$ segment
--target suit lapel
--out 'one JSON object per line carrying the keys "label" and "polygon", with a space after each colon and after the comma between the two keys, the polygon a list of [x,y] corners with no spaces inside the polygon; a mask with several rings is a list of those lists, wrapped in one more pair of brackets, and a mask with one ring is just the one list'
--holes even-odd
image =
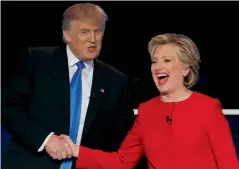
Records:
{"label": "suit lapel", "polygon": [[[63,113],[62,118],[67,119],[69,120],[63,120],[63,121],[67,121],[67,124],[61,124],[63,125],[67,125],[68,129],[66,134],[68,134],[70,122],[69,119],[70,117],[70,96],[69,75],[68,62],[67,58],[66,49],[64,48],[60,48],[60,49],[55,51],[54,54],[54,58],[52,62],[52,68],[50,72],[53,83],[53,88],[56,98],[56,102],[60,107]],[[87,133],[90,128],[90,127],[96,116],[106,91],[105,90],[103,67],[102,63],[98,60],[94,60],[94,65],[93,80],[92,85],[91,94],[84,126],[82,137]]]}
{"label": "suit lapel", "polygon": [[[51,74],[51,78],[53,83],[53,92],[56,94],[54,94],[56,97],[56,104],[59,105],[61,112],[65,112],[63,114],[59,114],[64,120],[61,121],[66,121],[66,124],[61,124],[63,125],[67,125],[67,126],[69,130],[70,107],[70,95],[69,76],[68,62],[67,58],[66,49],[65,47],[61,47],[63,48],[57,49],[54,53],[54,58],[52,61],[52,68],[51,72],[48,72]],[[67,120],[64,119],[69,119]],[[68,129],[67,132],[69,131]]]}
{"label": "suit lapel", "polygon": [[95,118],[97,113],[98,113],[99,107],[105,95],[105,91],[104,78],[102,75],[104,75],[102,65],[99,60],[95,60],[94,64],[93,81],[92,86],[90,99],[86,117],[85,121],[84,126],[82,137],[87,133],[90,128],[91,125]]}

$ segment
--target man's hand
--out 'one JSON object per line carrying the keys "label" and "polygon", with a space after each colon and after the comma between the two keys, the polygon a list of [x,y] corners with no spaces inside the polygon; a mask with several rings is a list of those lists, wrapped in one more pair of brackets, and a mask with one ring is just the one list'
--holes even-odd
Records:
{"label": "man's hand", "polygon": [[45,148],[46,152],[54,159],[58,159],[59,160],[69,158],[71,158],[73,154],[72,149],[68,141],[62,137],[61,136],[53,135],[52,135],[47,142]]}
{"label": "man's hand", "polygon": [[60,134],[60,137],[66,140],[66,142],[67,140],[72,150],[73,155],[74,157],[78,157],[79,150],[79,146],[73,143],[70,137],[62,134],[61,136]]}

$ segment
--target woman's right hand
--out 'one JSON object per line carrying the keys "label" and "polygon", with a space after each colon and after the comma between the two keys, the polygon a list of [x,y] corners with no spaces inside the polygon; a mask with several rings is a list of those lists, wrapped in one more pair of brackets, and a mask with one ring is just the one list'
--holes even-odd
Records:
{"label": "woman's right hand", "polygon": [[73,155],[74,157],[78,157],[79,149],[79,145],[74,144],[69,136],[65,135],[61,134],[63,135],[59,135],[62,137],[67,140],[70,145],[72,149]]}

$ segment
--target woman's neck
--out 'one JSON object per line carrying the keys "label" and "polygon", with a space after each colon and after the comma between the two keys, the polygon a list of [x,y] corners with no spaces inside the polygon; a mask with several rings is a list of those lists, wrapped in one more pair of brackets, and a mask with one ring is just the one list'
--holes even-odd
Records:
{"label": "woman's neck", "polygon": [[184,88],[180,90],[176,90],[168,93],[161,93],[161,97],[162,101],[167,102],[179,102],[185,100],[189,97],[190,97],[192,93],[193,92],[188,89]]}

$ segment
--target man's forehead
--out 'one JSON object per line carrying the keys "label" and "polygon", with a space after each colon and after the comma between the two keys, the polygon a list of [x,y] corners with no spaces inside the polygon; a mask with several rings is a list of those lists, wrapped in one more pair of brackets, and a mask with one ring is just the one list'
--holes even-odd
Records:
{"label": "man's forehead", "polygon": [[104,23],[100,21],[98,21],[87,19],[89,20],[76,20],[71,23],[76,26],[80,29],[102,29],[100,28],[104,27]]}

